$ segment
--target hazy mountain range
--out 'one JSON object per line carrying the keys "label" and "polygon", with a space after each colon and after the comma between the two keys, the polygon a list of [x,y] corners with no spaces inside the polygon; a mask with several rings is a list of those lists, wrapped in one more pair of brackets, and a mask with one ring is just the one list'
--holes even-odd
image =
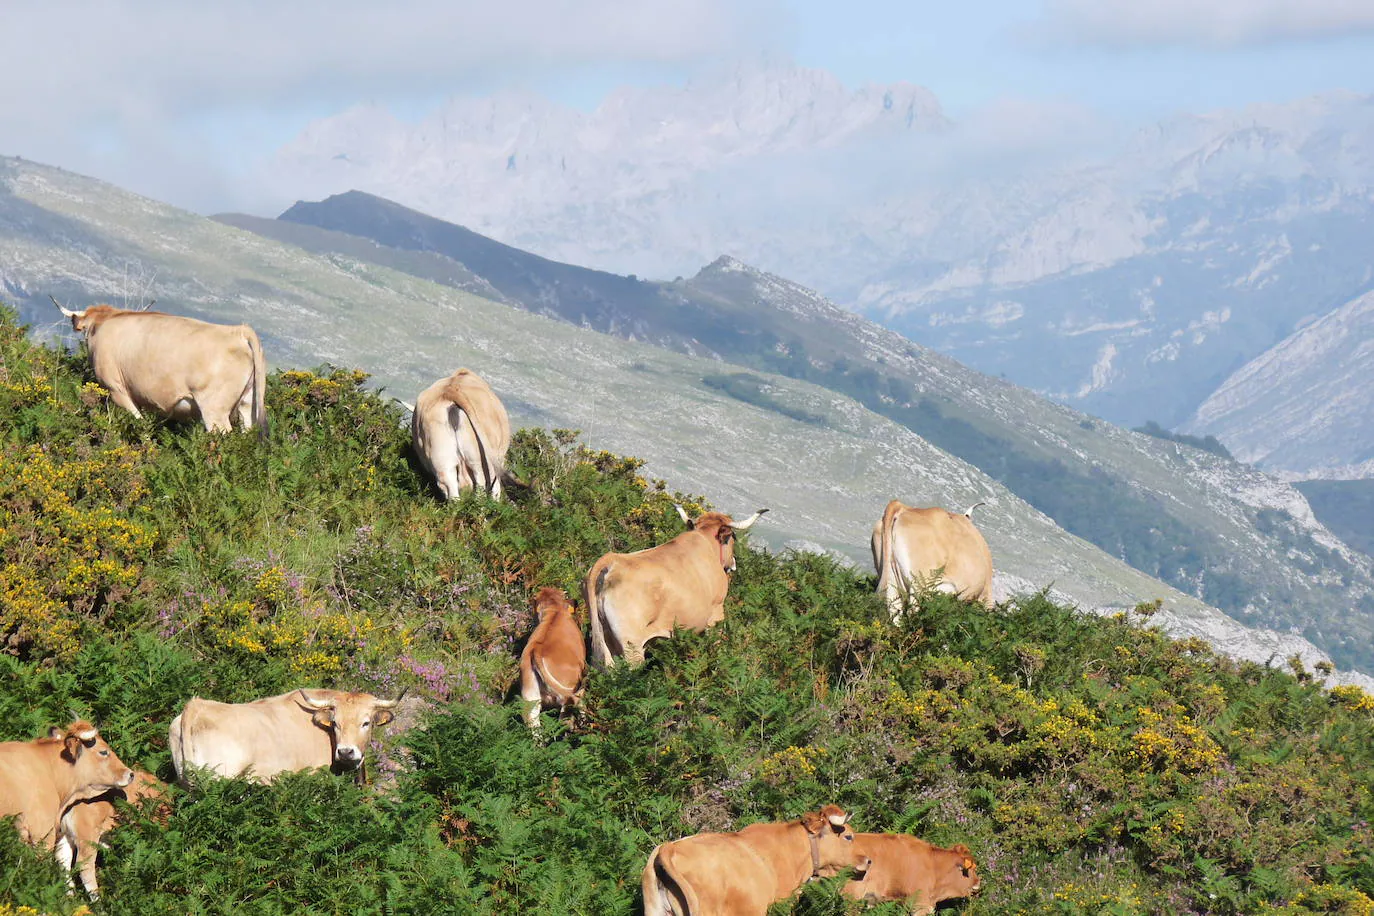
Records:
{"label": "hazy mountain range", "polygon": [[[1226,383],[1234,394],[1249,375],[1226,381],[1305,326],[1336,311],[1374,286],[1374,98],[1336,94],[1233,112],[1180,116],[1122,138],[1088,127],[1057,142],[1025,135],[1021,112],[962,125],[945,118],[931,93],[908,84],[848,90],[826,73],[775,64],[746,66],[682,88],[625,90],[588,114],[520,94],[454,100],[415,125],[401,122],[379,108],[360,108],[314,123],[281,152],[270,179],[302,196],[365,189],[555,259],[662,277],[686,274],[723,253],[803,283],[969,365],[1127,426],[1152,420],[1218,436],[1261,464],[1292,475],[1368,472],[1374,436],[1366,425],[1312,442],[1312,424],[1265,426],[1261,451],[1246,446],[1245,419],[1228,418],[1211,397]],[[1299,370],[1290,345],[1287,359],[1263,361],[1266,371],[1294,372],[1267,385],[1322,388],[1313,375],[1331,371],[1334,386],[1351,374],[1328,358]]]}

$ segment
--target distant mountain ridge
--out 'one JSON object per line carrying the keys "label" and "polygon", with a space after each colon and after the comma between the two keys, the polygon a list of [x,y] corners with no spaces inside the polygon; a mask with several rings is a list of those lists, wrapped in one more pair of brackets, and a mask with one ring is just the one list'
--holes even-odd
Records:
{"label": "distant mountain ridge", "polygon": [[[120,298],[131,266],[155,272],[158,303],[171,311],[227,321],[252,321],[274,366],[312,365],[324,360],[367,368],[386,389],[405,396],[457,365],[479,366],[520,421],[582,429],[592,443],[646,459],[648,473],[662,474],[723,506],[773,506],[757,535],[776,544],[794,539],[865,562],[871,522],[893,493],[915,502],[961,505],[993,497],[978,519],[999,560],[999,593],[1048,586],[1089,608],[1118,608],[1163,595],[1167,605],[1157,618],[1173,632],[1204,637],[1225,651],[1262,661],[1300,652],[1309,665],[1321,657],[1308,641],[1289,632],[1248,628],[1068,534],[989,477],[902,427],[829,390],[767,372],[757,374],[771,402],[824,421],[817,425],[704,385],[703,376],[722,371],[720,363],[619,341],[350,256],[311,252],[165,206],[81,176],[16,160],[0,160],[0,267],[6,288],[26,319],[53,330],[63,328],[46,296],[51,293],[74,304]],[[1079,434],[1103,437],[1095,460],[1141,454],[1207,483],[1207,488],[1172,494],[1241,544],[1236,562],[1276,570],[1275,587],[1288,587],[1292,560],[1270,552],[1276,538],[1250,526],[1248,505],[1270,507],[1270,529],[1285,538],[1299,529],[1327,541],[1295,491],[1207,456],[1111,428],[1086,430],[1082,415],[1048,404],[1012,386],[989,379],[986,389],[968,392],[993,410],[1015,416],[1026,436],[1052,440]],[[922,385],[966,387],[976,376],[948,360],[885,348],[881,341],[901,339],[874,327],[872,342],[886,358],[925,372]],[[730,264],[718,277],[751,292],[753,309],[772,296],[800,296],[791,302],[807,315],[816,295],[801,296],[791,284]],[[1344,622],[1310,601],[1294,603],[1317,636],[1348,656]],[[1300,536],[1289,552],[1313,560]],[[1347,571],[1356,584],[1363,574],[1357,566]]]}
{"label": "distant mountain ridge", "polygon": [[[814,382],[853,399],[989,474],[1063,526],[1137,567],[1244,619],[1293,628],[1330,640],[1309,610],[1318,606],[1345,615],[1352,605],[1374,607],[1368,559],[1349,550],[1320,525],[1299,492],[1247,468],[1155,439],[1118,430],[1051,404],[1020,388],[980,375],[836,305],[802,286],[723,255],[688,279],[653,282],[552,262],[374,196],[353,192],[291,207],[282,217],[436,254],[463,265],[494,259],[499,268],[494,284],[509,300],[531,311],[618,336],[648,341],[678,352],[712,356],[740,366]],[[707,380],[719,390],[755,404],[769,404],[766,387],[723,370]],[[1357,614],[1347,624],[1358,629],[1374,623]],[[315,250],[329,250],[329,242],[321,238]],[[1336,578],[1313,573],[1330,567]]]}
{"label": "distant mountain ridge", "polygon": [[1236,371],[1199,406],[1183,428],[1211,433],[1229,442],[1239,458],[1300,477],[1374,477],[1374,411],[1371,406],[1374,389],[1374,292],[1369,292],[1308,323]]}
{"label": "distant mountain ridge", "polygon": [[982,178],[964,162],[993,153],[968,143],[924,89],[883,87],[847,92],[826,74],[777,63],[686,87],[626,92],[587,116],[530,97],[456,100],[419,125],[404,125],[373,108],[318,121],[282,151],[272,175],[284,185],[324,195],[355,188],[370,191],[559,260],[642,274],[681,275],[724,252],[807,285],[985,373],[999,375],[1124,426],[1182,424],[1229,375],[1307,322],[1348,302],[1374,283],[1374,98],[1340,92],[1285,104],[1170,118],[1121,142],[1072,149],[1029,165],[997,160]]}

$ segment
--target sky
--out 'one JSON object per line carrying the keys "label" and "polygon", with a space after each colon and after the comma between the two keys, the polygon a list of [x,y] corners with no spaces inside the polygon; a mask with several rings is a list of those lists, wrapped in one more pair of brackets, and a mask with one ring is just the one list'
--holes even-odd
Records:
{"label": "sky", "polygon": [[906,81],[929,87],[955,120],[1024,103],[1084,110],[1140,125],[1173,113],[1281,101],[1330,90],[1374,91],[1374,0],[847,0],[512,0],[497,4],[483,0],[224,0],[210,5],[168,0],[4,0],[0,5],[0,55],[8,73],[0,92],[0,155],[17,155],[83,172],[203,213],[234,208],[252,198],[248,175],[310,122],[361,102],[381,103],[402,118],[417,119],[447,97],[522,87],[588,110],[619,84],[682,83],[711,66],[764,54],[831,71],[847,84]]}

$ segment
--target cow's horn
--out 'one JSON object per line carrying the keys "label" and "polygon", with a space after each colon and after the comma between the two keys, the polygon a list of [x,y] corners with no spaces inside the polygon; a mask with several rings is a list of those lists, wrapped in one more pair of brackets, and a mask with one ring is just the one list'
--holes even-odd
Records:
{"label": "cow's horn", "polygon": [[393,700],[377,700],[375,704],[375,708],[386,709],[397,707],[408,691],[408,687],[403,687],[399,695]]}
{"label": "cow's horn", "polygon": [[752,516],[741,522],[736,522],[733,526],[736,531],[743,531],[747,530],[754,525],[763,514],[770,510],[766,508],[757,510]]}
{"label": "cow's horn", "polygon": [[689,525],[693,524],[686,510],[679,504],[674,503],[674,506],[680,516],[685,524]]}
{"label": "cow's horn", "polygon": [[829,822],[836,827],[840,827],[845,825],[849,818],[849,814],[832,814],[828,816]]}
{"label": "cow's horn", "polygon": [[305,692],[305,688],[299,688],[298,691],[304,703],[313,709],[320,710],[332,708],[335,704],[331,701],[325,700],[315,700],[310,698]]}
{"label": "cow's horn", "polygon": [[70,318],[75,317],[81,314],[80,312],[73,311],[66,308],[61,305],[51,293],[50,298],[54,305],[58,307],[61,312],[65,317]]}

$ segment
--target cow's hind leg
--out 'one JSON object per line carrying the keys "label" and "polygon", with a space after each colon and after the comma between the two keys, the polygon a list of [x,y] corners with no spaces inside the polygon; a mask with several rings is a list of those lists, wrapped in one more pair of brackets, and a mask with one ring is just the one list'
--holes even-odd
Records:
{"label": "cow's hind leg", "polygon": [[461,492],[461,478],[459,470],[460,466],[449,465],[435,468],[436,481],[446,500],[453,500],[458,498]]}
{"label": "cow's hind leg", "polygon": [[539,735],[541,726],[540,717],[542,706],[542,693],[536,678],[532,676],[528,678],[522,678],[521,698],[526,705],[525,718],[528,726],[536,737]]}
{"label": "cow's hind leg", "polygon": [[205,428],[211,432],[232,432],[231,416],[237,407],[237,399],[226,399],[207,392],[196,392],[193,398],[195,404],[200,413]]}

